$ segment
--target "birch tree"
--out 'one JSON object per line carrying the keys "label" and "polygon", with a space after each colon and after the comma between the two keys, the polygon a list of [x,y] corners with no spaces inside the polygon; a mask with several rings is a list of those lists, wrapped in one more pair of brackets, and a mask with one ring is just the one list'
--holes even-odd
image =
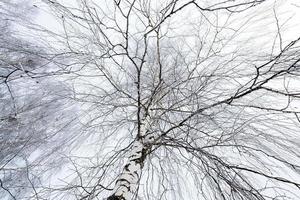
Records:
{"label": "birch tree", "polygon": [[38,194],[45,199],[96,199],[119,200],[144,199],[217,199],[228,200],[298,199],[300,191],[299,172],[299,122],[299,87],[300,35],[298,31],[291,35],[293,20],[283,12],[284,2],[259,0],[219,1],[174,0],[162,1],[138,0],[103,1],[81,0],[69,2],[50,0],[46,0],[36,6],[42,9],[51,9],[57,24],[57,29],[48,31],[46,41],[51,36],[51,48],[56,49],[56,55],[63,55],[68,61],[68,65],[60,63],[69,74],[65,81],[72,86],[72,99],[82,105],[78,119],[84,128],[78,135],[85,136],[77,143],[72,143],[72,150],[67,153],[68,162],[59,179],[64,179],[63,183],[40,187]]}
{"label": "birch tree", "polygon": [[63,73],[54,65],[60,59],[50,57],[54,55],[48,52],[37,43],[33,44],[20,36],[25,33],[21,33],[17,30],[22,25],[29,23],[30,19],[24,18],[33,15],[34,10],[28,6],[28,2],[6,1],[0,2],[0,115],[0,199],[39,199],[39,188],[43,182],[41,177],[46,177],[49,171],[58,169],[63,162],[61,151],[64,146],[71,141],[73,136],[71,130],[76,130],[76,126],[72,123],[77,121],[74,113],[74,104],[69,101],[68,97],[71,93],[67,85],[53,75]]}

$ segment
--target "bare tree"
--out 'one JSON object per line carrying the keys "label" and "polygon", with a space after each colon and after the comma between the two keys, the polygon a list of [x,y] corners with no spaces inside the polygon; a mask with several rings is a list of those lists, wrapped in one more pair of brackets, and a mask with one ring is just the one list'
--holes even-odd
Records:
{"label": "bare tree", "polygon": [[[65,57],[68,64],[61,62],[55,64],[69,74],[62,73],[64,82],[72,86],[72,99],[82,105],[78,119],[85,130],[76,133],[81,136],[77,143],[71,143],[72,150],[64,153],[69,162],[59,175],[65,181],[44,183],[32,198],[57,199],[98,199],[119,200],[142,199],[247,199],[251,200],[274,199],[298,199],[300,189],[299,130],[300,126],[299,105],[299,67],[300,56],[299,35],[287,36],[291,29],[284,30],[288,23],[285,16],[280,13],[280,2],[259,0],[217,1],[175,0],[161,1],[139,0],[127,0],[98,2],[85,0],[69,3],[53,0],[46,0],[36,6],[42,9],[51,8],[56,18],[57,30],[47,30],[45,41],[51,36],[51,42],[46,42],[55,53],[47,60],[53,60],[53,55]],[[39,34],[43,28],[39,25],[34,31]],[[66,133],[62,132],[64,138]]]}
{"label": "bare tree", "polygon": [[[66,84],[54,76],[56,74],[63,74],[61,68],[56,67],[56,64],[61,58],[56,57],[51,59],[54,55],[47,51],[38,44],[34,44],[21,37],[17,29],[21,22],[26,22],[22,18],[30,16],[30,8],[26,2],[8,1],[0,2],[0,72],[0,183],[0,199],[39,199],[38,191],[43,182],[42,177],[46,177],[49,171],[58,169],[63,162],[61,150],[66,144],[71,142],[74,136],[73,132],[76,128],[75,122],[77,117],[74,112],[75,108],[75,104],[71,102],[68,96],[72,95]],[[25,15],[25,8],[28,8]]]}

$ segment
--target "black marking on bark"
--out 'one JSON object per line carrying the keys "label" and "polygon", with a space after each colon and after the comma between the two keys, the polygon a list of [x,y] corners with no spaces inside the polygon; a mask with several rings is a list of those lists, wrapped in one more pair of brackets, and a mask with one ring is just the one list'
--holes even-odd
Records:
{"label": "black marking on bark", "polygon": [[115,182],[127,182],[129,185],[130,183],[127,179],[121,178],[123,179],[119,179]]}
{"label": "black marking on bark", "polygon": [[124,167],[125,171],[130,171],[129,168],[130,164],[126,164]]}
{"label": "black marking on bark", "polygon": [[114,194],[112,195],[111,196],[106,199],[108,200],[125,200],[125,198],[121,196],[115,196]]}
{"label": "black marking on bark", "polygon": [[137,158],[130,160],[133,161],[137,164],[141,165],[142,168],[144,165],[144,160],[146,159],[147,151],[148,153],[148,148],[143,148],[141,154],[141,156]]}
{"label": "black marking on bark", "polygon": [[130,156],[129,155],[129,159],[138,155],[142,153],[142,151],[137,151],[136,153]]}
{"label": "black marking on bark", "polygon": [[122,186],[126,188],[128,190],[126,191],[130,191],[130,186],[129,186],[125,184],[120,184],[119,188],[120,187],[122,187]]}

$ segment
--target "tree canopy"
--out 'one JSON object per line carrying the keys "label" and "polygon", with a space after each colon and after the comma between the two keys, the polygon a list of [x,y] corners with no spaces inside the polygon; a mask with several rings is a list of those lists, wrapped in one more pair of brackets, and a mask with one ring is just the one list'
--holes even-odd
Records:
{"label": "tree canopy", "polygon": [[[27,1],[24,5],[2,1],[0,14],[3,19],[0,52],[0,104],[2,112],[0,116],[0,177],[1,197],[11,199],[93,199],[122,200],[145,199],[266,200],[298,199],[300,192],[300,113],[299,105],[300,93],[299,85],[300,65],[300,33],[292,9],[299,12],[299,6],[291,1],[255,0],[219,1],[189,0],[123,0],[106,1],[80,0],[74,1],[52,0]],[[29,19],[24,19],[24,8],[38,12]],[[21,9],[23,15],[12,9],[13,5]]]}

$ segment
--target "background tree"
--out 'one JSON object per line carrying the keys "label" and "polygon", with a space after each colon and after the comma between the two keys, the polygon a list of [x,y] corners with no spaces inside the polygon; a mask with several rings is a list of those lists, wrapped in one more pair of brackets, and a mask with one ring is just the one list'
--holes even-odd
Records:
{"label": "background tree", "polygon": [[23,30],[20,25],[29,25],[30,20],[25,18],[34,15],[34,9],[28,6],[28,2],[20,1],[1,1],[0,7],[0,108],[0,199],[39,199],[39,187],[43,183],[42,174],[45,178],[50,170],[56,170],[63,162],[61,153],[61,149],[70,142],[74,136],[72,132],[65,132],[77,129],[73,122],[77,120],[75,114],[72,114],[75,108],[74,104],[70,102],[67,97],[71,94],[68,86],[54,76],[54,74],[63,74],[62,70],[54,65],[61,59],[53,56],[38,44],[34,44],[23,37],[24,33],[17,30],[19,29]]}
{"label": "background tree", "polygon": [[[131,1],[107,1],[103,3],[81,0],[76,3],[50,0],[35,5],[42,10],[52,9],[56,19],[56,30],[45,31],[40,24],[32,32],[39,33],[55,55],[65,58],[68,62],[55,63],[70,74],[59,77],[67,84],[72,86],[72,99],[81,105],[78,118],[84,128],[81,132],[75,132],[80,136],[77,143],[72,143],[63,153],[69,161],[60,174],[55,174],[53,182],[44,180],[35,197],[50,199],[178,199],[299,199],[299,115],[299,79],[299,33],[295,32],[292,39],[289,33],[295,29],[288,27],[293,21],[283,12],[284,6],[281,2],[257,0],[223,1],[190,1],[180,0],[158,1],[137,0]],[[70,116],[63,116],[66,121]],[[61,136],[66,137],[64,130]]]}

